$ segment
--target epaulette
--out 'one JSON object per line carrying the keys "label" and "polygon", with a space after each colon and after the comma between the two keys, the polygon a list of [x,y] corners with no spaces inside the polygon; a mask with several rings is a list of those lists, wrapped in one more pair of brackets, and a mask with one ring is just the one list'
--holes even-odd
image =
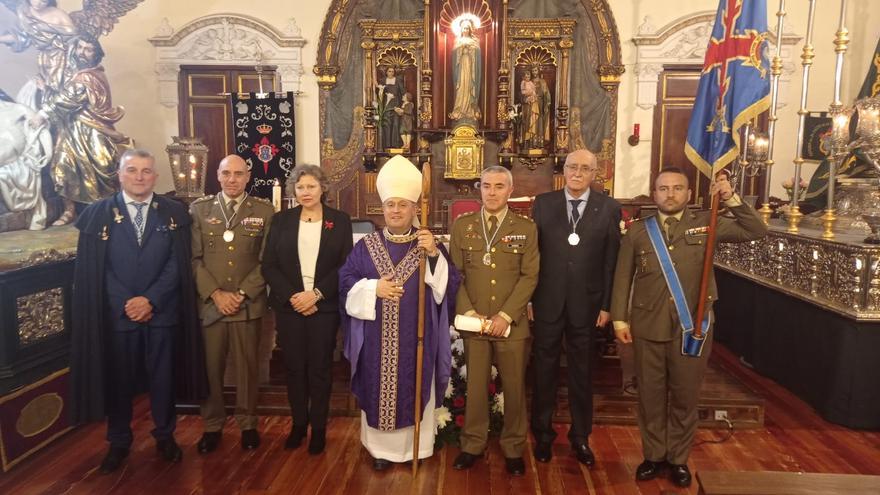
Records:
{"label": "epaulette", "polygon": [[196,204],[207,201],[211,200],[216,199],[216,195],[212,194],[211,195],[207,195],[193,200],[191,204]]}
{"label": "epaulette", "polygon": [[261,197],[253,196],[249,196],[249,199],[252,199],[270,206],[273,206],[271,201],[267,199]]}
{"label": "epaulette", "polygon": [[472,215],[473,215],[479,212],[479,210],[474,210],[476,211],[470,211],[459,214],[456,218],[457,219]]}
{"label": "epaulette", "polygon": [[526,215],[518,213],[515,213],[516,216],[528,221],[532,223],[534,223],[534,220],[530,217]]}

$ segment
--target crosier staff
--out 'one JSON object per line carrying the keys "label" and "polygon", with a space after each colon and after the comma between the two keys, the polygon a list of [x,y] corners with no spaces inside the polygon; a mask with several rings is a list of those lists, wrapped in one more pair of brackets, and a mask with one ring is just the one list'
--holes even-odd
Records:
{"label": "crosier staff", "polygon": [[[419,460],[419,444],[420,436],[422,376],[423,372],[425,320],[426,309],[425,298],[426,292],[424,280],[426,275],[426,252],[422,250],[419,256],[419,282],[417,340],[415,393],[414,406],[414,422],[412,476],[414,480],[417,475]],[[426,162],[422,167],[422,190],[420,202],[421,211],[420,216],[420,227],[425,229],[428,221],[429,203],[429,197],[431,189],[431,169],[430,164]]]}

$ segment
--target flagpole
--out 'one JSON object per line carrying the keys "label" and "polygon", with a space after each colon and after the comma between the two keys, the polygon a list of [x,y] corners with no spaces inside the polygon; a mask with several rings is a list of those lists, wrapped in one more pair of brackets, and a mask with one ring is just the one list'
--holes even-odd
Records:
{"label": "flagpole", "polygon": [[[424,279],[426,275],[426,253],[422,250],[419,260],[419,275],[417,341],[415,393],[414,408],[413,454],[412,465],[412,477],[414,481],[418,471],[421,411],[421,396],[423,371],[426,304],[425,302],[426,292]],[[431,165],[427,161],[422,168],[421,223],[420,228],[427,228],[429,204],[429,198],[431,187]]]}
{"label": "flagpole", "polygon": [[844,107],[841,97],[841,86],[844,57],[849,41],[849,33],[845,25],[847,0],[841,0],[839,23],[834,42],[836,55],[834,90],[833,100],[830,106],[829,115],[832,120],[833,132],[831,142],[831,152],[829,158],[829,172],[827,186],[827,200],[825,212],[821,218],[823,225],[823,239],[834,239],[833,226],[837,219],[834,204],[837,172],[840,164],[846,156],[849,137],[848,131],[849,127],[850,114]]}
{"label": "flagpole", "polygon": [[803,70],[800,107],[798,112],[799,116],[796,144],[796,157],[794,161],[795,168],[793,184],[793,195],[788,216],[788,232],[793,233],[799,232],[798,226],[803,216],[799,207],[800,186],[802,166],[804,160],[802,156],[802,150],[804,134],[805,120],[808,111],[806,110],[810,71],[815,55],[812,43],[813,35],[813,27],[815,15],[816,0],[809,0],[809,7],[807,31],[801,57]]}
{"label": "flagpole", "polygon": [[774,164],[775,134],[777,118],[777,112],[779,88],[779,83],[783,65],[781,55],[783,40],[784,19],[786,15],[785,8],[785,0],[780,0],[778,10],[776,14],[777,18],[776,43],[775,52],[771,64],[771,103],[768,121],[768,144],[765,179],[762,197],[762,207],[758,211],[765,224],[769,224],[772,211],[769,204],[772,168]]}

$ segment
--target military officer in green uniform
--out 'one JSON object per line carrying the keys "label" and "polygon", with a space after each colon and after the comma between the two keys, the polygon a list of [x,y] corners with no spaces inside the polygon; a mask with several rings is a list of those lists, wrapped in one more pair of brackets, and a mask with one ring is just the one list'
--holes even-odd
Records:
{"label": "military officer in green uniform", "polygon": [[231,352],[236,368],[236,395],[235,418],[242,433],[241,445],[244,450],[259,447],[256,410],[258,390],[258,351],[262,317],[266,309],[265,283],[260,270],[260,258],[274,210],[270,202],[247,194],[245,188],[251,178],[245,160],[235,155],[229,155],[219,164],[218,177],[223,192],[198,199],[191,204],[193,269],[199,297],[205,347],[206,368],[209,385],[209,396],[200,409],[204,424],[204,433],[198,444],[199,452],[205,454],[217,448],[226,418],[223,394],[223,384],[227,354]]}
{"label": "military officer in green uniform", "polygon": [[[668,467],[671,481],[681,487],[689,486],[692,481],[687,462],[698,419],[697,407],[702,379],[710,352],[713,333],[710,327],[699,356],[684,355],[682,345],[682,325],[644,220],[633,224],[622,239],[613,283],[611,313],[617,339],[624,344],[633,343],[639,399],[638,416],[645,460],[636,469],[636,480],[650,480]],[[708,233],[709,211],[694,213],[686,210],[691,194],[687,177],[679,169],[670,167],[661,170],[654,183],[653,197],[658,209],[657,218],[658,230],[678,277],[691,315],[696,309]],[[768,230],[752,207],[743,203],[733,191],[726,175],[719,175],[709,194],[717,193],[734,218],[718,217],[717,242],[745,242],[763,237]],[[717,291],[712,273],[707,298],[707,312],[712,323],[712,302],[717,300]]]}
{"label": "military officer in green uniform", "polygon": [[[489,426],[488,386],[493,355],[503,381],[504,391],[504,424],[499,443],[506,459],[506,470],[512,474],[521,476],[525,470],[522,454],[526,444],[527,422],[525,395],[525,376],[528,341],[530,336],[527,305],[537,284],[539,261],[537,230],[533,220],[508,210],[507,202],[514,188],[511,172],[499,165],[483,169],[480,186],[483,206],[479,212],[467,213],[456,219],[452,228],[450,254],[455,265],[462,274],[463,284],[457,295],[456,313],[485,318],[492,323],[484,335],[463,332],[467,373],[467,399],[464,425],[460,436],[461,452],[453,463],[456,469],[469,469],[486,448]],[[509,336],[503,337],[509,326]]]}

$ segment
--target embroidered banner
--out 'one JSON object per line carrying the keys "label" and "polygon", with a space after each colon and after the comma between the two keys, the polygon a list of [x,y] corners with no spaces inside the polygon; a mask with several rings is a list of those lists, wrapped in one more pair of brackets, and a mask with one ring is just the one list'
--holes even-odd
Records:
{"label": "embroidered banner", "polygon": [[254,93],[232,93],[232,120],[234,124],[234,138],[235,152],[247,162],[251,171],[251,181],[247,187],[248,194],[272,200],[272,187],[276,178],[283,186],[295,163],[295,150],[294,101],[292,92],[286,93],[268,93],[263,97],[259,97]]}

